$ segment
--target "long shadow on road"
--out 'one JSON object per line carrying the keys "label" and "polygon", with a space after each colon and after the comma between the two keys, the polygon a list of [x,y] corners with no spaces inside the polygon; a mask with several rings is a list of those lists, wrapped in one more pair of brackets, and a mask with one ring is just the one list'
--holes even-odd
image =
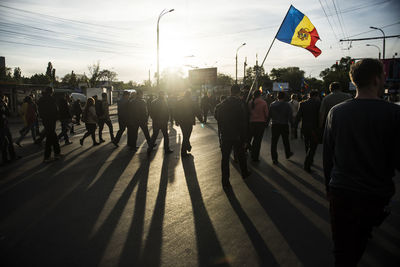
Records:
{"label": "long shadow on road", "polygon": [[193,158],[190,156],[182,159],[184,173],[191,200],[194,218],[198,256],[198,262],[199,266],[229,266],[225,255],[205,206],[198,180],[194,163]]}

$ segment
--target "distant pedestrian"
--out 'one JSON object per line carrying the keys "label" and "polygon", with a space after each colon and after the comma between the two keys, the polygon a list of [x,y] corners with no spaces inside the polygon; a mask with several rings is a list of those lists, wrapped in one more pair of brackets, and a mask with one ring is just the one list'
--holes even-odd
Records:
{"label": "distant pedestrian", "polygon": [[35,123],[37,119],[36,109],[32,99],[30,96],[26,96],[24,100],[24,103],[22,104],[20,113],[24,123],[24,127],[20,132],[20,136],[16,141],[15,143],[20,147],[22,147],[20,143],[30,130],[31,132],[32,137],[34,144],[36,140],[36,132]]}
{"label": "distant pedestrian", "polygon": [[81,104],[80,99],[77,99],[73,104],[73,113],[75,116],[75,123],[78,125],[80,125],[81,116],[82,112],[82,108]]}
{"label": "distant pedestrian", "polygon": [[207,123],[207,120],[208,114],[211,109],[211,100],[209,95],[207,94],[209,93],[204,93],[204,95],[201,99],[201,103],[200,104],[203,115],[203,122],[206,123]]}
{"label": "distant pedestrian", "polygon": [[150,145],[148,149],[148,154],[152,151],[160,129],[164,138],[164,151],[166,154],[174,152],[172,151],[169,146],[168,124],[169,116],[169,108],[163,91],[159,91],[159,97],[151,103],[150,113],[153,123],[153,132]]}
{"label": "distant pedestrian", "polygon": [[190,137],[193,129],[193,125],[195,125],[195,118],[197,117],[203,124],[203,120],[201,112],[197,104],[192,100],[192,96],[191,91],[187,90],[185,93],[183,98],[177,102],[175,112],[176,116],[175,117],[177,124],[181,127],[182,137],[181,156],[183,157],[188,156],[188,152],[191,152],[192,147],[190,143]]}
{"label": "distant pedestrian", "polygon": [[356,266],[362,257],[373,228],[379,226],[390,213],[385,209],[395,192],[394,182],[395,170],[400,171],[400,106],[381,100],[384,90],[385,78],[383,65],[379,59],[363,59],[350,66],[350,77],[356,88],[357,93],[355,99],[345,101],[333,107],[328,113],[324,135],[324,144],[323,159],[326,187],[330,204],[331,227],[334,246],[335,266]]}
{"label": "distant pedestrian", "polygon": [[320,110],[319,124],[322,129],[325,129],[325,123],[328,113],[332,107],[344,101],[352,98],[353,97],[349,94],[342,92],[342,90],[339,83],[337,82],[332,82],[329,87],[329,89],[331,93],[326,96],[322,99]]}
{"label": "distant pedestrian", "polygon": [[306,156],[304,163],[304,168],[307,172],[311,172],[311,166],[313,163],[314,155],[320,140],[319,116],[320,102],[319,95],[319,91],[311,91],[309,99],[305,101],[300,102],[298,111],[296,117],[295,123],[297,126],[299,122],[302,121],[301,133],[304,137],[305,148]]}
{"label": "distant pedestrian", "polygon": [[13,144],[12,136],[10,130],[8,126],[8,118],[10,115],[8,104],[4,95],[0,93],[0,146],[2,157],[2,164],[6,164],[10,162],[20,158],[20,157],[16,155]]}
{"label": "distant pedestrian", "polygon": [[[292,94],[291,97],[291,101],[290,99],[289,103],[292,109],[292,120],[294,123],[299,107],[299,103],[297,98],[298,98],[296,94]],[[293,123],[291,129],[291,135],[292,139],[297,139],[298,135],[297,132],[297,128],[298,128],[297,124]]]}
{"label": "distant pedestrian", "polygon": [[261,143],[263,138],[265,127],[266,122],[267,124],[268,112],[268,108],[267,104],[261,97],[261,92],[257,89],[253,94],[253,98],[248,105],[248,109],[250,113],[250,117],[249,121],[250,121],[249,127],[250,137],[249,142],[251,149],[251,157],[254,162],[259,162],[259,158]]}
{"label": "distant pedestrian", "polygon": [[137,146],[138,130],[141,129],[146,139],[148,146],[150,147],[151,140],[150,135],[148,129],[148,116],[147,107],[146,103],[143,98],[143,91],[139,89],[136,92],[136,97],[133,101],[132,99],[132,103],[131,107],[132,107],[130,114],[132,118],[132,130],[131,128],[132,134],[131,136],[132,140],[132,149],[136,151],[138,147]]}
{"label": "distant pedestrian", "polygon": [[101,102],[99,99],[99,105],[102,106],[98,108],[102,111],[100,111],[98,116],[99,132],[99,139],[100,143],[105,142],[105,141],[102,137],[102,132],[105,124],[108,125],[111,142],[114,140],[113,127],[110,117],[109,110],[109,104],[107,98],[107,93],[102,93],[102,98]]}
{"label": "distant pedestrian", "polygon": [[69,123],[70,125],[72,122],[72,116],[70,112],[69,100],[69,96],[68,94],[64,94],[64,96],[58,100],[59,117],[61,124],[62,131],[58,136],[59,141],[63,136],[66,145],[72,144],[72,143],[69,139],[68,132],[70,129]]}
{"label": "distant pedestrian", "polygon": [[96,114],[95,105],[95,100],[92,98],[88,98],[87,101],[85,108],[84,108],[82,120],[83,121],[85,122],[85,126],[87,131],[84,135],[82,139],[80,139],[80,144],[83,145],[83,143],[86,137],[91,136],[93,142],[93,146],[96,146],[100,144],[96,140],[95,135],[96,127],[97,129],[98,118]]}
{"label": "distant pedestrian", "polygon": [[129,115],[129,104],[130,92],[128,91],[124,91],[122,96],[120,100],[117,104],[118,120],[119,125],[119,129],[113,142],[113,143],[117,147],[122,135],[126,128],[128,123]]}
{"label": "distant pedestrian", "polygon": [[56,122],[59,118],[59,113],[55,98],[53,96],[54,91],[52,87],[48,87],[42,92],[43,96],[38,100],[38,106],[39,114],[42,120],[46,135],[46,139],[44,155],[44,162],[50,162],[51,160],[50,155],[51,157],[51,153],[52,147],[54,152],[54,158],[57,159],[61,158],[63,156],[61,153],[57,135],[55,131],[56,126]]}
{"label": "distant pedestrian", "polygon": [[272,160],[274,164],[278,164],[277,144],[280,136],[282,136],[286,157],[288,160],[293,154],[290,148],[289,137],[289,125],[293,124],[292,109],[289,103],[285,101],[286,94],[282,91],[278,93],[278,100],[273,102],[270,107],[270,115],[272,123],[271,130],[271,154]]}
{"label": "distant pedestrian", "polygon": [[229,180],[230,175],[229,164],[229,160],[232,149],[236,152],[243,180],[250,175],[250,173],[247,168],[247,164],[245,155],[246,137],[246,120],[244,107],[242,102],[239,97],[240,91],[240,87],[234,84],[231,88],[231,96],[226,99],[215,108],[215,117],[218,123],[218,127],[222,157],[221,161],[222,183],[224,189],[229,189],[231,186]]}

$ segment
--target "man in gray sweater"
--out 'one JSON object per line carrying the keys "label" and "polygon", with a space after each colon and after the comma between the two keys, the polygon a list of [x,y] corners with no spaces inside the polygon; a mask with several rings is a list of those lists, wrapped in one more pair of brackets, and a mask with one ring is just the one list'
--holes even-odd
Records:
{"label": "man in gray sweater", "polygon": [[277,144],[280,136],[282,135],[282,138],[285,150],[286,158],[290,158],[293,154],[290,148],[289,137],[289,123],[292,124],[293,117],[292,114],[292,109],[289,103],[285,101],[285,92],[278,92],[278,100],[273,102],[270,107],[270,117],[272,121],[271,132],[271,156],[274,164],[278,164]]}

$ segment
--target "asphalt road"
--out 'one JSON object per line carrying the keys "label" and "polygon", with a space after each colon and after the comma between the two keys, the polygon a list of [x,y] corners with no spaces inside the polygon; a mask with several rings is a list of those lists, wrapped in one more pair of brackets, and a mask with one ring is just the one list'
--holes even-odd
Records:
{"label": "asphalt road", "polygon": [[[157,147],[149,158],[146,154],[147,145],[141,132],[138,139],[139,149],[135,154],[126,147],[126,135],[122,139],[118,149],[111,144],[107,125],[104,136],[107,142],[97,147],[92,147],[90,138],[81,148],[79,141],[84,131],[82,126],[76,128],[76,135],[71,138],[74,144],[61,147],[64,158],[49,164],[42,163],[44,151],[27,137],[17,151],[23,158],[13,164],[0,168],[0,266],[333,266],[333,261],[328,208],[324,187],[321,158],[321,146],[317,151],[313,175],[301,169],[305,154],[301,140],[294,140],[290,143],[295,154],[290,160],[283,159],[283,146],[280,140],[278,147],[280,165],[273,165],[270,156],[270,132],[266,131],[262,145],[261,162],[257,164],[248,163],[253,174],[246,181],[242,180],[235,164],[231,164],[231,182],[233,189],[231,193],[225,193],[221,188],[220,155],[215,120],[210,117],[210,123],[203,128],[199,124],[194,127],[192,138],[192,157],[182,159],[179,154],[182,137],[179,127],[170,128],[170,144],[175,153],[164,155],[160,132]],[[392,202],[392,214],[379,229],[374,232],[374,237],[369,244],[360,266],[400,266],[400,194],[397,193]],[[394,179],[399,188],[400,180],[399,175]],[[119,128],[114,121],[114,130]]]}

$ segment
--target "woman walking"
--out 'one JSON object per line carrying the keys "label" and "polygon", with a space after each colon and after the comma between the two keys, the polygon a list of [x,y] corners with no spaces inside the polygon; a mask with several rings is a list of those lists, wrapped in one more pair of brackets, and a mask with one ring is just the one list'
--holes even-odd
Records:
{"label": "woman walking", "polygon": [[85,108],[84,108],[82,120],[83,122],[84,120],[87,132],[84,135],[82,139],[80,139],[80,144],[83,145],[84,139],[90,135],[91,135],[93,142],[93,146],[95,146],[99,145],[95,138],[95,132],[97,127],[96,125],[98,121],[98,120],[95,109],[95,102],[93,98],[88,98],[87,101]]}
{"label": "woman walking", "polygon": [[250,129],[250,138],[249,142],[251,145],[251,157],[254,162],[259,162],[259,157],[261,144],[268,116],[268,106],[266,102],[261,98],[261,92],[258,90],[253,93],[253,100],[249,102],[250,122],[249,131]]}

